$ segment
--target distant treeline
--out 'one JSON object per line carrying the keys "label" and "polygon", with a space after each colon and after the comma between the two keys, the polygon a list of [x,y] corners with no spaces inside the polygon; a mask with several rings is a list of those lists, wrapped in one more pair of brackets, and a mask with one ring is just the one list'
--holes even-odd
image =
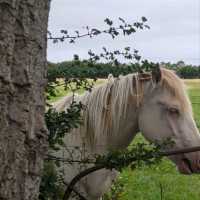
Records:
{"label": "distant treeline", "polygon": [[[57,78],[91,78],[106,78],[109,74],[113,74],[113,76],[125,75],[130,73],[137,72],[141,70],[145,70],[146,71],[150,70],[153,63],[148,63],[147,61],[142,64],[121,64],[117,66],[114,66],[110,63],[93,63],[86,61],[74,60],[76,61],[69,61],[58,63],[48,63],[48,79],[49,81],[53,81]],[[200,66],[198,66],[186,65],[183,61],[179,61],[179,62],[175,64],[167,63],[160,63],[161,66],[174,70],[181,78],[186,78],[191,79],[200,78]]]}
{"label": "distant treeline", "polygon": [[160,64],[167,68],[174,70],[181,78],[189,79],[193,79],[200,78],[200,65],[198,66],[191,65],[187,65],[182,61],[180,61],[175,64],[167,63],[162,63]]}

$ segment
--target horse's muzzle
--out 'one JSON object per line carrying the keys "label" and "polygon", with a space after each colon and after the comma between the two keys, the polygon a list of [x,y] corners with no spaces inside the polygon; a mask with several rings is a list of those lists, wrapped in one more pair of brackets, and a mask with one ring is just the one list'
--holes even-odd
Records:
{"label": "horse's muzzle", "polygon": [[184,155],[182,159],[177,163],[177,167],[180,173],[188,175],[195,173],[200,173],[200,156],[197,155],[199,154],[194,153],[190,154]]}

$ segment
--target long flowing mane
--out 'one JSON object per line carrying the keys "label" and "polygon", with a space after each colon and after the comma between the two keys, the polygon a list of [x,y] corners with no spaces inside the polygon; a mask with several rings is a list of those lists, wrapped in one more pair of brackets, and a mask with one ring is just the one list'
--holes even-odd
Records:
{"label": "long flowing mane", "polygon": [[86,134],[86,138],[89,139],[90,143],[95,143],[100,140],[103,136],[107,137],[111,137],[118,134],[120,122],[127,114],[127,107],[129,103],[131,97],[133,97],[133,101],[135,101],[135,106],[139,101],[139,97],[133,96],[139,93],[137,91],[137,87],[133,87],[138,83],[136,74],[130,74],[126,76],[121,76],[118,78],[110,78],[106,84],[101,85],[93,90],[91,93],[89,93],[83,97],[83,103],[86,104],[86,109],[84,113],[84,126],[85,130],[84,131]]}
{"label": "long flowing mane", "polygon": [[[108,82],[101,85],[93,89],[92,92],[86,92],[85,94],[78,97],[76,101],[81,101],[85,106],[86,108],[83,112],[83,117],[84,121],[79,130],[82,137],[86,139],[91,144],[95,144],[104,137],[112,137],[122,131],[120,126],[126,118],[130,105],[133,105],[133,111],[137,112],[137,108],[138,108],[142,100],[143,96],[143,78],[140,77],[139,74],[130,74],[125,76],[121,76],[118,78],[113,78],[111,75]],[[167,90],[176,98],[180,101],[182,106],[183,110],[192,113],[191,106],[185,90],[185,87],[183,82],[173,71],[161,68],[162,78],[160,84],[163,90]],[[151,75],[149,73],[146,80],[151,81],[153,89],[154,86]],[[68,100],[62,100],[62,105],[66,104],[70,102],[68,97]]]}

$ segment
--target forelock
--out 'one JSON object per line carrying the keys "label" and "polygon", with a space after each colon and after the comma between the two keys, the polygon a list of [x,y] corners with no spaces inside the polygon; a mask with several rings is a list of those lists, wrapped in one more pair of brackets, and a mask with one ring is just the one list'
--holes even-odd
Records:
{"label": "forelock", "polygon": [[191,112],[192,112],[190,101],[187,94],[185,85],[182,79],[181,79],[176,75],[174,71],[163,68],[161,68],[162,77],[161,81],[161,85],[162,87],[170,92],[172,96],[176,98],[180,103],[181,107],[184,111]]}

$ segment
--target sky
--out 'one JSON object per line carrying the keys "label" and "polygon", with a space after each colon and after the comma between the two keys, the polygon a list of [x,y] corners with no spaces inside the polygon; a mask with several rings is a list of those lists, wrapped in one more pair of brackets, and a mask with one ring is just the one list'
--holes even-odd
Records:
{"label": "sky", "polygon": [[148,25],[151,27],[150,30],[142,30],[131,36],[127,37],[120,36],[114,40],[110,37],[104,35],[98,36],[92,39],[88,38],[79,39],[75,44],[70,44],[67,42],[53,44],[52,41],[48,41],[47,57],[50,62],[60,62],[73,59],[73,54],[78,54],[83,59],[88,58],[88,50],[91,50],[97,53],[102,52],[102,47],[105,47],[110,50],[122,49],[127,46],[138,50],[143,59],[147,59],[154,62],[171,62],[175,63],[181,60],[188,64],[200,65],[200,0],[52,0],[49,19],[49,26],[48,30],[54,35],[59,35],[60,29],[65,29],[72,33],[76,30],[85,33],[83,27],[88,26],[100,29],[104,29],[107,27],[104,22],[104,19],[108,17],[117,23],[119,17],[120,17],[131,23],[140,20],[143,15],[148,19]]}

